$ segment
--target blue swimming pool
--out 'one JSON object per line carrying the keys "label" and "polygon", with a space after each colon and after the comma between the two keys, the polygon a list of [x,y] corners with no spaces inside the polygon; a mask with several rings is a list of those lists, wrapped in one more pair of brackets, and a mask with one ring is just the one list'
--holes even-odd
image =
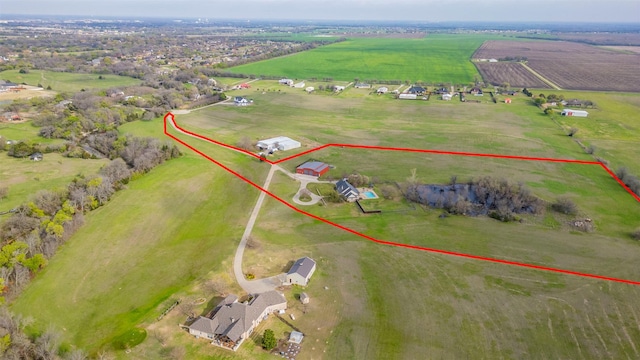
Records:
{"label": "blue swimming pool", "polygon": [[363,193],[365,194],[363,195],[367,198],[373,199],[371,198],[375,198],[378,196],[372,191],[367,191]]}

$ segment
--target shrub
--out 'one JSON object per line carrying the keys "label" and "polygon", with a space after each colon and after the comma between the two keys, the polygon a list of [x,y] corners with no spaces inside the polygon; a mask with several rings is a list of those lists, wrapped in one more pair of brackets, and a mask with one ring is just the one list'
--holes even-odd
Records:
{"label": "shrub", "polygon": [[556,211],[565,214],[571,215],[575,215],[577,212],[577,207],[575,203],[570,199],[566,197],[561,197],[556,200],[556,202],[552,204],[552,208]]}
{"label": "shrub", "polygon": [[271,350],[277,345],[277,341],[274,334],[273,330],[269,329],[266,329],[263,334],[262,341],[262,347],[267,350]]}
{"label": "shrub", "polygon": [[572,127],[569,129],[568,136],[572,137],[580,130],[574,127]]}
{"label": "shrub", "polygon": [[631,237],[636,240],[640,240],[640,228],[637,228],[636,230],[631,233]]}

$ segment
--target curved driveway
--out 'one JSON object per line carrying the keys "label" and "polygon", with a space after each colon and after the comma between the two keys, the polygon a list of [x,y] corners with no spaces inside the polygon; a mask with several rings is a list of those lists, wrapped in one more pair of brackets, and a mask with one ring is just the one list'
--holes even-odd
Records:
{"label": "curved driveway", "polygon": [[[244,232],[235,254],[233,264],[234,275],[239,285],[249,294],[253,294],[265,292],[273,290],[284,283],[286,274],[282,273],[271,277],[261,279],[251,280],[246,279],[242,270],[242,261],[247,242],[266,196],[266,192],[261,191],[257,201],[250,216]],[[262,188],[267,191],[276,170],[280,171],[295,180],[300,181],[300,186],[298,191],[293,198],[293,202],[300,205],[311,205],[315,204],[323,198],[315,194],[310,194],[312,200],[307,202],[299,200],[302,191],[306,188],[307,184],[315,182],[318,183],[332,183],[329,181],[319,181],[316,177],[298,174],[293,174],[279,166],[275,164],[272,164]],[[184,132],[177,128],[174,122],[170,121],[171,126],[177,131],[185,135],[200,139],[192,135]],[[188,112],[181,112],[178,114],[183,114]]]}

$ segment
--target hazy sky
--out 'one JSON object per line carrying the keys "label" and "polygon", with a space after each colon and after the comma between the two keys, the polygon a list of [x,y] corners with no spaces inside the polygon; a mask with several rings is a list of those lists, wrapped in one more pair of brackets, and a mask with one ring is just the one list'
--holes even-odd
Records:
{"label": "hazy sky", "polygon": [[76,15],[99,16],[156,17],[177,17],[252,19],[280,19],[385,20],[451,21],[541,21],[592,22],[631,22],[640,23],[640,0],[435,0],[99,0],[2,0],[0,6],[0,14]]}

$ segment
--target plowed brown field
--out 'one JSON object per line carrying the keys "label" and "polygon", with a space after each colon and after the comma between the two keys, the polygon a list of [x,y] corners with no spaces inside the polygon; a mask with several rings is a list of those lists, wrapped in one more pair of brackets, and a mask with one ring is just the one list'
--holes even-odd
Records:
{"label": "plowed brown field", "polygon": [[[474,53],[474,58],[478,59],[514,57],[526,57],[528,66],[544,77],[562,88],[577,90],[614,91],[636,92],[640,91],[640,73],[638,65],[640,61],[640,54],[623,53],[584,44],[559,41],[487,41]],[[518,80],[518,75],[514,74],[513,80],[494,75],[500,73],[500,69],[493,69],[482,74],[487,82],[508,82],[514,86]],[[501,66],[501,63],[487,63],[486,67],[495,66]],[[482,62],[478,70],[486,66]]]}
{"label": "plowed brown field", "polygon": [[476,62],[476,66],[484,79],[494,85],[500,85],[506,82],[515,87],[546,88],[550,87],[519,63],[511,62],[500,62],[496,63],[480,62]]}

